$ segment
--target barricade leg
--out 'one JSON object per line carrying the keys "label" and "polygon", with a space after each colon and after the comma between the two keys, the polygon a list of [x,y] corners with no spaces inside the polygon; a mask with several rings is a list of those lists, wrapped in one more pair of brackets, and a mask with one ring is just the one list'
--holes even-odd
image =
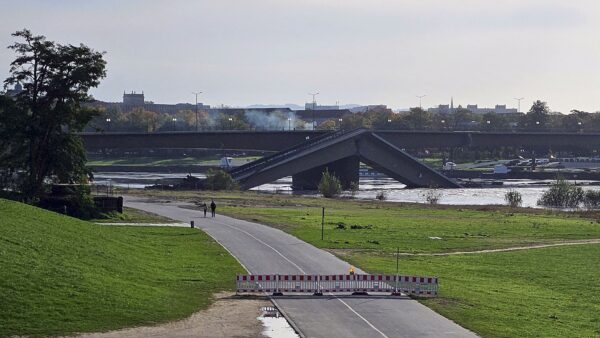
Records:
{"label": "barricade leg", "polygon": [[281,292],[279,287],[280,281],[280,275],[278,274],[276,275],[275,276],[275,289],[272,295],[275,296],[283,296],[282,292]]}
{"label": "barricade leg", "polygon": [[314,277],[316,277],[316,284],[315,291],[313,295],[316,296],[323,296],[323,294],[321,290],[321,284],[320,282],[321,276],[319,275],[318,275]]}

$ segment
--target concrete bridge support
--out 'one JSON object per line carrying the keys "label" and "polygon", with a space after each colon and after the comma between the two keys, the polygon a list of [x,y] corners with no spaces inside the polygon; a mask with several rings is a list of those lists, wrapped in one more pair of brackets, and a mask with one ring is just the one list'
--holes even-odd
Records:
{"label": "concrete bridge support", "polygon": [[359,182],[359,170],[360,160],[358,156],[351,156],[320,166],[296,174],[292,176],[292,187],[296,190],[317,190],[323,172],[327,170],[340,179],[343,189],[349,189],[352,182],[357,183]]}

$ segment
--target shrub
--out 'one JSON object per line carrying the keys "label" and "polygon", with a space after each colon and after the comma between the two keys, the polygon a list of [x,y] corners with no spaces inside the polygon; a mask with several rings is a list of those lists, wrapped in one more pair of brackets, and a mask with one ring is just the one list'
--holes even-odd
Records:
{"label": "shrub", "polygon": [[342,191],[342,186],[340,180],[336,176],[332,174],[326,169],[323,173],[321,180],[319,183],[318,188],[319,192],[326,198],[330,198],[337,197]]}
{"label": "shrub", "polygon": [[522,205],[522,194],[517,191],[512,189],[505,193],[504,198],[507,203],[509,206],[514,208],[519,207]]}
{"label": "shrub", "polygon": [[594,190],[589,190],[585,192],[585,193],[583,201],[584,204],[587,209],[595,209],[600,208],[600,191]]}
{"label": "shrub", "polygon": [[357,182],[351,182],[350,185],[349,189],[351,194],[351,197],[354,198],[359,190],[359,183]]}
{"label": "shrub", "polygon": [[431,188],[424,192],[423,195],[427,203],[433,205],[437,205],[441,199],[442,197],[442,193],[440,190]]}
{"label": "shrub", "polygon": [[212,169],[212,168],[207,171],[206,178],[204,182],[204,188],[211,190],[235,190],[239,189],[238,183],[232,178],[230,174],[222,170],[218,169]]}
{"label": "shrub", "polygon": [[584,193],[582,188],[570,183],[563,179],[558,179],[548,190],[544,192],[540,199],[537,202],[538,205],[555,208],[578,208],[584,199]]}
{"label": "shrub", "polygon": [[387,193],[384,191],[381,191],[377,192],[375,199],[376,198],[378,200],[383,201],[387,199]]}

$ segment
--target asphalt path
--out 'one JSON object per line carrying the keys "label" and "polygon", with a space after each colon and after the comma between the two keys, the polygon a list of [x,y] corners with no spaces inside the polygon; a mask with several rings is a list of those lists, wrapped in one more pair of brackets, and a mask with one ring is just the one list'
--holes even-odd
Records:
{"label": "asphalt path", "polygon": [[[309,337],[476,337],[476,335],[414,300],[407,297],[367,296],[338,296],[327,294],[323,296],[294,296],[274,297],[273,301],[302,336]],[[217,214],[215,218],[204,218],[201,211],[190,209],[193,205],[180,202],[152,201],[134,197],[124,197],[126,206],[158,214],[176,220],[188,223],[193,220],[196,227],[201,228],[227,249],[251,274],[346,274],[350,265],[334,256],[278,229]],[[357,268],[357,273],[363,272]]]}

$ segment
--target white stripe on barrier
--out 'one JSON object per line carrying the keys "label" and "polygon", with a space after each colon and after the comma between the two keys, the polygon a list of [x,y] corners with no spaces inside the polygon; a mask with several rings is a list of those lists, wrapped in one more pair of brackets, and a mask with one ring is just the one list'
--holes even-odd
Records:
{"label": "white stripe on barrier", "polygon": [[276,275],[236,275],[236,292],[310,293],[361,292],[389,292],[410,294],[428,297],[436,297],[438,290],[438,277],[382,275],[361,275],[357,274],[351,275]]}

